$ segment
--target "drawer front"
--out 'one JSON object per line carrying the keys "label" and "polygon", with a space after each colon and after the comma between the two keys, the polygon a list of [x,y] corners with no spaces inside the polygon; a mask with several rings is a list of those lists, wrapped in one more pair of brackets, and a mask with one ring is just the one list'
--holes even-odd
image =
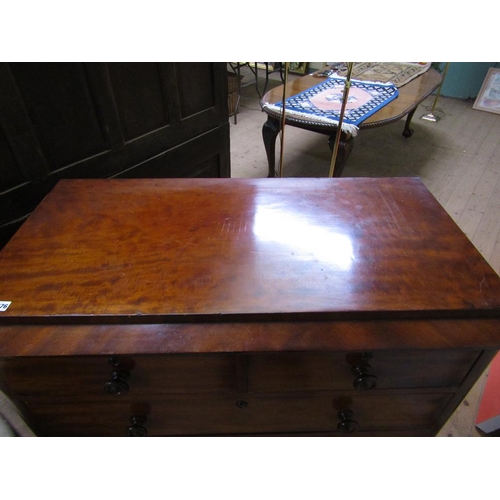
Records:
{"label": "drawer front", "polygon": [[31,414],[36,427],[35,431],[39,436],[58,437],[123,437],[128,435],[128,430],[133,424],[132,417],[144,415],[150,413],[150,405],[146,403],[131,403],[123,400],[107,401],[98,401],[94,399],[89,401],[50,401],[35,399],[31,399],[26,405]]}
{"label": "drawer front", "polygon": [[[265,353],[249,355],[246,369],[242,370],[239,355],[225,354],[207,354],[143,355],[114,358],[106,356],[81,357],[7,358],[0,359],[0,376],[11,390],[23,398],[42,396],[80,398],[108,396],[117,391],[114,385],[126,384],[119,397],[156,396],[172,394],[234,393],[242,379],[246,379],[250,393],[299,392],[330,390],[352,390],[360,376],[355,367],[365,366],[361,353]],[[402,388],[433,388],[458,387],[481,352],[474,350],[374,352],[368,361],[369,369],[368,374],[375,377],[377,388],[397,389]]]}
{"label": "drawer front", "polygon": [[349,398],[333,394],[312,395],[296,397],[251,397],[236,399],[203,400],[195,401],[186,398],[153,404],[151,418],[152,432],[159,435],[236,434],[276,434],[287,433],[291,434],[329,432],[345,435],[337,428],[341,422],[340,412],[348,410],[352,412],[353,418],[359,425],[354,434],[361,432],[394,431],[408,431],[431,428],[451,396],[447,393],[371,397],[366,398],[357,396]]}
{"label": "drawer front", "polygon": [[[456,350],[454,351],[394,351],[372,352],[368,357],[360,353],[280,353],[256,354],[249,357],[248,369],[249,379],[248,387],[250,392],[315,391],[322,390],[352,390],[355,386],[355,382],[362,374],[363,370],[375,379],[377,388],[397,389],[402,388],[423,388],[458,387],[480,354],[480,350]],[[369,369],[365,369],[368,363]]]}
{"label": "drawer front", "polygon": [[270,434],[301,434],[328,433],[334,435],[350,435],[386,433],[397,433],[419,434],[432,428],[437,418],[450,397],[448,393],[369,396],[364,397],[356,395],[349,398],[334,393],[304,397],[248,397],[244,398],[221,396],[171,396],[157,401],[128,403],[122,400],[115,403],[107,402],[66,403],[60,406],[34,400],[29,407],[39,424],[40,434],[48,436],[123,436],[146,429],[148,436]]}
{"label": "drawer front", "polygon": [[[111,358],[104,356],[84,357],[8,358],[0,359],[0,375],[8,387],[24,402],[34,418],[42,435],[67,436],[125,436],[134,425],[132,418],[146,419],[147,435],[208,435],[337,433],[337,428],[371,434],[390,433],[417,434],[433,428],[442,410],[473,365],[481,351],[472,350],[373,352],[370,358],[363,353],[299,353],[139,355],[131,357]],[[356,392],[353,383],[359,376],[359,365],[378,382],[375,390]],[[128,389],[116,391],[116,386]]]}
{"label": "drawer front", "polygon": [[226,393],[235,391],[237,359],[232,355],[201,354],[197,355],[139,356],[114,358],[105,356],[87,357],[8,358],[0,359],[0,375],[10,389],[18,394],[21,398],[40,397],[64,397],[78,399],[92,397],[116,397],[119,391],[119,397],[131,397],[183,393]]}

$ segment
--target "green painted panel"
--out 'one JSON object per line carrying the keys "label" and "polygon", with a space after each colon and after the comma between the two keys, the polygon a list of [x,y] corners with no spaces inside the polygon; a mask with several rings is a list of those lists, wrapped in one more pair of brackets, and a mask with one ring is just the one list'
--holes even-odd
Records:
{"label": "green painted panel", "polygon": [[[476,98],[489,68],[500,64],[493,62],[450,62],[446,77],[441,90],[441,95],[448,97],[460,98],[461,99]],[[437,66],[440,71],[444,70],[446,63],[442,62]]]}

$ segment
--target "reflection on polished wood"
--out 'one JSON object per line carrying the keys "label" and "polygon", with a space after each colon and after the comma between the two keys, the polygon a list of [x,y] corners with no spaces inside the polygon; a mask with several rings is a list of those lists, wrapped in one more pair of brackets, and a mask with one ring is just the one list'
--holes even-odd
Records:
{"label": "reflection on polished wood", "polygon": [[[402,134],[406,137],[411,137],[413,131],[410,126],[411,120],[418,105],[442,83],[442,76],[437,70],[431,69],[399,88],[399,96],[364,121],[359,126],[360,130],[386,125],[407,116],[405,127]],[[269,166],[269,177],[275,177],[275,142],[279,129],[279,113],[264,109],[269,116],[263,128],[263,135]],[[288,117],[285,124],[328,135],[331,148],[333,144],[338,127],[326,124],[316,124],[292,117]],[[326,79],[307,75],[287,83],[285,91],[286,98],[295,95],[317,85]],[[339,177],[353,147],[352,137],[342,131],[341,135],[339,155],[335,168],[334,176]],[[281,102],[283,95],[283,86],[279,86],[266,93],[261,100],[261,104]]]}
{"label": "reflection on polished wood", "polygon": [[84,436],[247,434],[337,435],[345,431],[369,435],[435,435],[500,348],[500,279],[420,181],[414,178],[354,179],[218,179],[62,180],[0,253],[0,297],[12,303],[0,316],[0,386],[23,402],[40,435]]}
{"label": "reflection on polished wood", "polygon": [[383,314],[387,317],[462,316],[472,309],[475,315],[487,315],[491,307],[499,306],[500,283],[496,275],[420,181],[413,179],[344,179],[340,182],[309,180],[266,181],[237,179],[226,182],[194,179],[163,182],[156,180],[100,180],[62,181],[3,252],[0,273],[2,296],[13,302],[0,320],[53,322],[78,317],[78,322],[117,320],[117,316],[140,322],[185,320],[251,317],[265,319],[267,315],[287,314],[291,317],[341,319],[354,313],[357,319]]}

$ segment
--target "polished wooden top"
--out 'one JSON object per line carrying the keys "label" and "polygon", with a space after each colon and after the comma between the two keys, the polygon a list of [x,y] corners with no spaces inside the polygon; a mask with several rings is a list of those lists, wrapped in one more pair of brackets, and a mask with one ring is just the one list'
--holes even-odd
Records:
{"label": "polished wooden top", "polygon": [[256,320],[402,318],[500,316],[500,279],[420,181],[414,178],[347,179],[249,179],[63,180],[54,188],[0,254],[0,301],[11,301],[10,307],[0,314],[0,325],[24,323],[156,323]]}
{"label": "polished wooden top", "polygon": [[[442,76],[436,69],[429,69],[429,70],[398,89],[399,93],[398,97],[379,110],[364,121],[359,125],[359,129],[374,127],[395,121],[400,119],[406,115],[436,89],[442,83]],[[294,80],[288,83],[286,87],[286,97],[290,97],[317,85],[327,79],[323,77],[320,78],[310,75],[305,76]],[[271,90],[265,94],[261,100],[261,104],[281,102],[283,95],[283,85],[282,85]],[[336,128],[331,125],[317,124],[321,128]],[[286,119],[291,123],[294,121],[301,121],[291,118]]]}

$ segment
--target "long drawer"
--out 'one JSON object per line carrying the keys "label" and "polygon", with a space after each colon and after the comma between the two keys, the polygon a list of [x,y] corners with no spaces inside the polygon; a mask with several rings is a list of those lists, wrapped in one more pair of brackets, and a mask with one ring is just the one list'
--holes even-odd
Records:
{"label": "long drawer", "polygon": [[106,401],[68,402],[61,406],[34,400],[30,401],[30,409],[35,418],[40,422],[39,431],[43,436],[125,436],[129,435],[170,436],[180,435],[301,434],[330,433],[344,435],[353,435],[383,432],[413,435],[431,429],[451,395],[447,393],[356,395],[346,398],[343,394],[324,394],[319,395],[280,397],[249,397],[169,396],[160,400],[127,402],[123,401]]}

